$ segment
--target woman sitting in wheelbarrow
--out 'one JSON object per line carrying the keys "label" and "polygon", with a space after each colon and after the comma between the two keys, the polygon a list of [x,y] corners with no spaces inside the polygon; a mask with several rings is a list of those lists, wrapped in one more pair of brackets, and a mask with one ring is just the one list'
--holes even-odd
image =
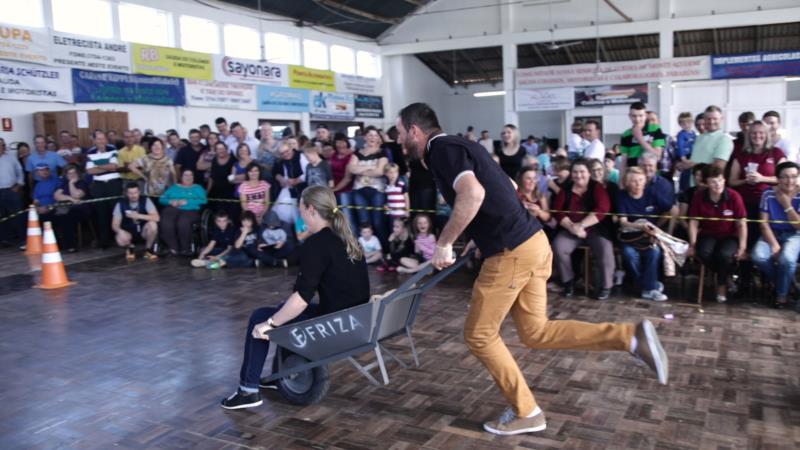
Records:
{"label": "woman sitting in wheelbarrow", "polygon": [[[300,248],[299,270],[293,293],[280,307],[266,307],[255,310],[250,317],[244,348],[244,355],[240,375],[240,385],[235,393],[221,402],[221,406],[226,409],[238,409],[258,406],[263,403],[259,390],[262,371],[266,361],[271,371],[277,347],[268,341],[267,331],[291,322],[300,321],[352,307],[367,302],[370,296],[367,268],[363,254],[343,211],[338,208],[333,191],[324,185],[305,188],[302,194],[299,206],[301,216],[311,234]],[[310,304],[316,292],[319,296],[319,304]]]}

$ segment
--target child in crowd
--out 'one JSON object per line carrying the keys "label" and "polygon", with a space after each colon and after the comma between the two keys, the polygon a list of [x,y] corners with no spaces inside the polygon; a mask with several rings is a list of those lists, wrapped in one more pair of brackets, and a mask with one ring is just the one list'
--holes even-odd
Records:
{"label": "child in crowd", "polygon": [[551,192],[553,196],[559,193],[563,184],[570,178],[570,161],[565,157],[559,157],[561,156],[553,158],[551,166],[551,172],[552,174],[548,183],[548,188]]}
{"label": "child in crowd", "polygon": [[258,234],[255,230],[257,225],[256,217],[252,211],[243,211],[241,217],[241,227],[238,236],[230,253],[225,259],[227,267],[252,267],[254,260],[257,255]]}
{"label": "child in crowd", "polygon": [[291,252],[292,248],[286,232],[281,226],[281,221],[277,214],[271,210],[266,215],[264,221],[264,227],[261,234],[262,242],[257,245],[256,260],[256,266],[265,265],[265,266],[288,267],[288,262],[286,258]]}
{"label": "child in crowd", "polygon": [[393,225],[392,232],[388,239],[389,244],[389,248],[384,260],[384,264],[376,269],[380,272],[388,271],[393,273],[400,264],[400,260],[413,254],[414,244],[406,222],[404,218],[398,217],[393,219]]}
{"label": "child in crowd", "polygon": [[298,243],[303,243],[308,237],[311,234],[301,216],[300,217],[299,213],[295,221],[294,228],[295,233]]}
{"label": "child in crowd", "polygon": [[616,157],[614,153],[609,152],[605,154],[604,163],[606,171],[608,175],[607,179],[609,183],[619,184],[619,170],[615,168],[616,163],[615,159]]}
{"label": "child in crowd", "polygon": [[367,264],[371,264],[379,262],[383,260],[382,247],[379,239],[375,236],[371,225],[367,223],[363,223],[360,227],[360,235],[358,241],[363,250]]}
{"label": "child in crowd", "polygon": [[313,186],[317,185],[326,186],[332,188],[334,187],[333,177],[330,165],[327,161],[323,160],[320,154],[320,147],[314,144],[310,143],[303,146],[303,154],[309,162],[305,169],[305,177],[307,186]]}
{"label": "child in crowd", "polygon": [[435,250],[436,244],[436,238],[432,231],[432,224],[429,216],[425,214],[420,214],[415,217],[414,222],[415,239],[414,242],[414,255],[412,256],[401,258],[400,265],[396,270],[401,273],[413,273],[417,272],[429,264]]}
{"label": "child in crowd", "polygon": [[[691,156],[693,146],[697,135],[693,129],[693,117],[691,113],[687,112],[683,112],[678,115],[678,120],[681,130],[677,135],[675,143],[675,151],[676,165],[687,162]],[[692,170],[683,170],[680,175],[679,187],[679,191],[682,191],[690,186],[690,181],[692,174]]]}
{"label": "child in crowd", "polygon": [[219,211],[214,216],[214,222],[215,226],[211,234],[211,238],[207,246],[203,248],[197,258],[191,261],[192,267],[206,267],[210,269],[217,269],[226,265],[225,258],[231,250],[236,239],[236,232],[231,224],[227,213],[223,211]]}
{"label": "child in crowd", "polygon": [[403,218],[408,217],[408,212],[410,208],[410,200],[406,184],[400,177],[399,166],[395,163],[388,163],[385,167],[384,172],[387,179],[387,183],[385,189],[386,202],[384,206],[389,224],[390,225],[395,218]]}
{"label": "child in crowd", "polygon": [[261,180],[261,166],[255,162],[251,162],[246,167],[245,180],[239,187],[240,204],[243,211],[251,211],[254,215],[258,224],[260,224],[263,217],[269,207],[270,195],[270,184],[265,181]]}

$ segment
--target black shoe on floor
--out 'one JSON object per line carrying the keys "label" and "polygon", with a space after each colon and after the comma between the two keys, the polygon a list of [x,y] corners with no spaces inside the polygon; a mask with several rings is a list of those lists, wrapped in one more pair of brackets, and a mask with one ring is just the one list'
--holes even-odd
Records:
{"label": "black shoe on floor", "polygon": [[600,300],[607,300],[610,296],[610,289],[602,289],[597,292],[595,299]]}
{"label": "black shoe on floor", "polygon": [[221,405],[222,408],[231,410],[249,408],[259,406],[263,403],[259,392],[249,393],[244,392],[237,388],[237,392],[227,398],[222,400]]}
{"label": "black shoe on floor", "polygon": [[270,390],[277,390],[278,388],[278,380],[266,381],[267,380],[263,377],[260,381],[260,387],[261,389]]}
{"label": "black shoe on floor", "polygon": [[564,284],[562,292],[562,296],[565,297],[570,298],[574,296],[574,283],[572,281],[564,283]]}

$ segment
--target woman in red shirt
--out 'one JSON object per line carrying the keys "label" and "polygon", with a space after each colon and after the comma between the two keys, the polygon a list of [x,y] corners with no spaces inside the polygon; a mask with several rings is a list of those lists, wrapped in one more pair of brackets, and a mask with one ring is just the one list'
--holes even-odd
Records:
{"label": "woman in red shirt", "polygon": [[690,219],[689,224],[689,249],[687,256],[696,255],[704,265],[714,270],[722,281],[718,283],[716,300],[720,303],[726,302],[730,274],[734,271],[735,262],[744,258],[746,253],[748,228],[745,221],[746,211],[742,198],[738,192],[725,186],[724,169],[712,165],[706,180],[708,187],[695,193],[689,210],[689,216],[703,218],[723,218],[729,220],[706,220]]}
{"label": "woman in red shirt", "polygon": [[344,207],[343,211],[349,222],[354,235],[358,235],[357,225],[355,218],[354,210],[348,206],[354,205],[353,194],[352,190],[353,184],[353,176],[346,170],[353,153],[350,142],[346,135],[337,132],[334,137],[334,142],[335,152],[331,157],[329,162],[334,181],[334,192],[339,206]]}
{"label": "woman in red shirt", "polygon": [[589,161],[581,159],[572,162],[570,179],[556,196],[553,204],[554,216],[559,226],[559,230],[553,245],[559,271],[564,288],[563,295],[567,297],[574,295],[574,274],[571,257],[577,246],[589,244],[597,266],[602,270],[602,284],[594,297],[602,301],[609,297],[613,281],[615,263],[610,231],[602,221],[611,208],[611,203],[607,192],[603,185],[591,179]]}
{"label": "woman in red shirt", "polygon": [[[737,191],[741,196],[747,212],[748,219],[759,219],[759,205],[763,192],[777,184],[776,171],[777,165],[787,160],[782,150],[773,146],[769,139],[769,133],[765,124],[760,121],[754,121],[747,130],[742,150],[736,153],[731,166],[729,185]],[[751,222],[748,228],[748,247],[752,246],[759,237],[758,223]]]}

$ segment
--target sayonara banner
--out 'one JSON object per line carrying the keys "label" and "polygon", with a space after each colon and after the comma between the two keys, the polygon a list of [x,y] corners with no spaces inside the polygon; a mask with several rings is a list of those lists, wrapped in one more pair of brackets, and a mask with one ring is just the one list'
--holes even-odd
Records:
{"label": "sayonara banner", "polygon": [[715,55],[711,57],[712,67],[712,79],[773,77],[782,76],[800,76],[800,51],[785,51],[783,52],[764,52],[741,55]]}
{"label": "sayonara banner", "polygon": [[311,91],[310,110],[312,118],[319,119],[348,120],[355,117],[354,97],[352,94],[331,92],[315,91]]}
{"label": "sayonara banner", "polygon": [[186,104],[190,106],[233,109],[257,110],[256,95],[256,85],[242,83],[185,79],[186,97]]}
{"label": "sayonara banner", "polygon": [[114,40],[100,39],[57,32],[53,32],[50,37],[52,62],[54,65],[102,71],[109,71],[127,73],[131,73],[131,45],[126,42]]}
{"label": "sayonara banner", "polygon": [[70,80],[70,69],[49,67],[6,61],[0,61],[0,98],[10,100],[16,100],[72,103],[72,88]]}
{"label": "sayonara banner", "polygon": [[175,48],[155,46],[135,43],[132,45],[133,59],[133,72],[150,75],[183,78],[190,78],[200,80],[213,80],[213,63],[211,54],[193,52]]}
{"label": "sayonara banner", "polygon": [[308,90],[257,85],[257,110],[262,111],[289,112],[309,112],[309,100],[310,96]]}
{"label": "sayonara banner", "polygon": [[361,118],[384,118],[383,102],[382,97],[378,96],[364,95],[355,95],[354,101],[355,107],[355,116]]}
{"label": "sayonara banner", "polygon": [[186,104],[184,80],[179,78],[150,76],[145,75],[90,71],[78,69],[73,69],[72,77],[75,103],[124,103],[180,106]]}
{"label": "sayonara banner", "polygon": [[220,55],[213,56],[214,66],[214,80],[221,81],[240,82],[285,87],[289,85],[289,74],[288,65],[272,63]]}
{"label": "sayonara banner", "polygon": [[49,35],[46,31],[36,28],[5,24],[0,23],[0,59],[12,60],[26,62],[42,64],[46,64],[50,63]]}

